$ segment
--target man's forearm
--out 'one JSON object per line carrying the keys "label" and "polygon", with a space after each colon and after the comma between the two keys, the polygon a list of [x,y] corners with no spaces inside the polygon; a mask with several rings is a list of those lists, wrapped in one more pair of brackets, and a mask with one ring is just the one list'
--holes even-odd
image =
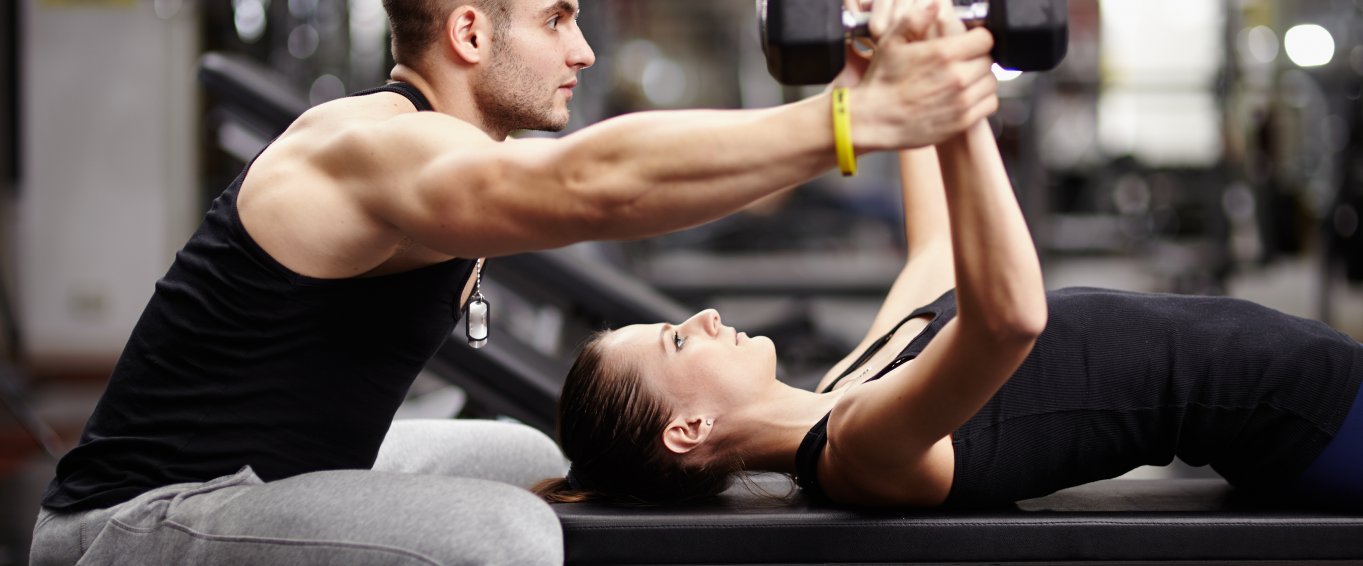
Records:
{"label": "man's forearm", "polygon": [[828,171],[836,164],[828,95],[774,108],[758,110],[648,112],[621,116],[563,138],[564,147],[552,166],[568,191],[585,200],[596,204],[602,215],[599,238],[631,238],[658,234],[704,223],[733,212],[752,202]]}

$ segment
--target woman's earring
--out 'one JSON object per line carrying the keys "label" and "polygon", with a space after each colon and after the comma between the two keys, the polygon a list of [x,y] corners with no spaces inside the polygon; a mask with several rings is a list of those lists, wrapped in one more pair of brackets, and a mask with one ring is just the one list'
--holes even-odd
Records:
{"label": "woman's earring", "polygon": [[705,422],[706,426],[712,426],[713,424],[713,420],[711,419],[707,419]]}

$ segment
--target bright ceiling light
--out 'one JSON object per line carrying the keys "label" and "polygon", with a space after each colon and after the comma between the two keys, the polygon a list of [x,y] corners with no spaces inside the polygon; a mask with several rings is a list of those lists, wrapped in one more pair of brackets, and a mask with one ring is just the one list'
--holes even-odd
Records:
{"label": "bright ceiling light", "polygon": [[1313,24],[1302,24],[1289,29],[1284,37],[1284,48],[1288,57],[1297,65],[1303,67],[1317,67],[1327,64],[1332,60],[1335,49],[1335,41],[1329,32],[1323,27]]}

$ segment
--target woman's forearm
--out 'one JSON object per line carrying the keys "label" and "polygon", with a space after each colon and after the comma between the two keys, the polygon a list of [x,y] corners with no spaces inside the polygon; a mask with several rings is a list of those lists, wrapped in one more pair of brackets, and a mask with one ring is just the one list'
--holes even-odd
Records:
{"label": "woman's forearm", "polygon": [[970,326],[1005,337],[1014,335],[1035,336],[1044,328],[1046,317],[1044,286],[1036,251],[988,123],[983,121],[938,146],[945,184],[955,261],[958,313],[962,326]]}
{"label": "woman's forearm", "polygon": [[899,151],[900,177],[904,216],[904,227],[909,257],[913,257],[915,250],[920,250],[931,244],[939,243],[950,245],[950,225],[944,191],[942,172],[935,146]]}

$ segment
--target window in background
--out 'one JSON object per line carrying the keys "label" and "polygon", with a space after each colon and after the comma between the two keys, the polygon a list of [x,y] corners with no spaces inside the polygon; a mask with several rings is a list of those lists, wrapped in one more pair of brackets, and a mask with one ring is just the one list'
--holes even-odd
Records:
{"label": "window in background", "polygon": [[1224,29],[1225,4],[1217,2],[1183,2],[1176,0],[1149,0],[1141,2],[1106,0],[1102,2],[1102,53],[1103,87],[1099,102],[1099,139],[1106,153],[1112,156],[1130,155],[1146,165],[1204,167],[1216,163],[1222,154],[1221,117],[1213,89],[1226,55],[1220,34],[1208,31]]}

